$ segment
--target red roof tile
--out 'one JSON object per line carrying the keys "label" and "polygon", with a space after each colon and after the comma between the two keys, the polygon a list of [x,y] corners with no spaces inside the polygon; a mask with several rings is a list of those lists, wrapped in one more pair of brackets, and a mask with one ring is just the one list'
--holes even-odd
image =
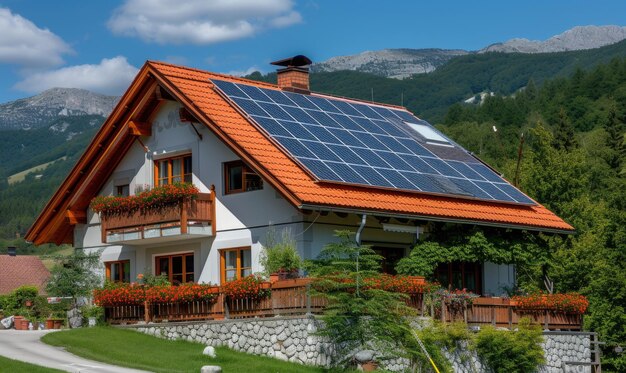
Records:
{"label": "red roof tile", "polygon": [[7,294],[19,287],[25,285],[32,285],[36,286],[40,289],[40,293],[44,293],[45,284],[51,274],[39,258],[35,256],[16,255],[18,256],[0,255],[0,294]]}

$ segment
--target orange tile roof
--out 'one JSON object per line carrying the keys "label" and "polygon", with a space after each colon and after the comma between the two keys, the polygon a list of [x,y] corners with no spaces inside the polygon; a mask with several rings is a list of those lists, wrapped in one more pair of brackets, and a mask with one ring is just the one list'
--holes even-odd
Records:
{"label": "orange tile roof", "polygon": [[409,192],[317,182],[255,126],[214,90],[211,79],[228,80],[268,88],[279,89],[274,85],[157,62],[148,62],[158,75],[172,86],[199,111],[212,121],[227,139],[238,145],[238,150],[252,159],[278,182],[293,198],[298,207],[324,207],[332,209],[364,211],[382,214],[392,214],[453,221],[467,221],[492,225],[514,226],[544,230],[573,231],[573,227],[541,205],[525,206],[431,195]]}

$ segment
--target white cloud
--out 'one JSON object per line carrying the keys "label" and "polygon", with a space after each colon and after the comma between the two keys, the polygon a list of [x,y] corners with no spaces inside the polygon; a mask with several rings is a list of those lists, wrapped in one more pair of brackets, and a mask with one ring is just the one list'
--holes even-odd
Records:
{"label": "white cloud", "polygon": [[234,76],[238,76],[240,77],[249,75],[257,71],[262,72],[261,69],[256,66],[253,66],[245,70],[232,70],[224,73],[224,74]]}
{"label": "white cloud", "polygon": [[123,93],[137,73],[138,69],[128,63],[125,57],[120,56],[109,59],[104,59],[98,64],[90,64],[71,66],[33,74],[18,83],[13,87],[19,90],[30,93],[38,93],[47,89],[56,87],[73,88],[80,88],[105,94],[118,95]]}
{"label": "white cloud", "polygon": [[73,52],[71,48],[59,37],[47,29],[38,28],[35,24],[19,15],[12,13],[8,8],[0,8],[0,63],[7,63],[16,64],[26,68],[53,66],[59,65],[63,63],[62,55]]}
{"label": "white cloud", "polygon": [[302,21],[299,13],[293,10],[292,0],[195,0],[181,1],[173,5],[171,1],[165,0],[126,0],[125,4],[116,10],[108,23],[109,29],[114,33],[120,35],[136,36],[148,42],[154,42],[162,44],[209,44],[247,37],[264,28],[276,28],[285,27]]}

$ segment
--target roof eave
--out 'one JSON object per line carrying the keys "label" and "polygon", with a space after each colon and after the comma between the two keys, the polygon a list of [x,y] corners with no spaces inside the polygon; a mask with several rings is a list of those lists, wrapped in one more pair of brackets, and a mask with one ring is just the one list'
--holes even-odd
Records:
{"label": "roof eave", "polygon": [[565,229],[508,223],[502,223],[490,221],[466,219],[417,214],[399,213],[386,211],[362,209],[348,208],[333,206],[310,204],[303,204],[299,206],[299,210],[306,210],[335,212],[373,215],[385,217],[407,219],[415,219],[439,222],[480,225],[492,227],[512,229],[534,231],[546,233],[563,234],[572,234],[576,233],[575,229]]}

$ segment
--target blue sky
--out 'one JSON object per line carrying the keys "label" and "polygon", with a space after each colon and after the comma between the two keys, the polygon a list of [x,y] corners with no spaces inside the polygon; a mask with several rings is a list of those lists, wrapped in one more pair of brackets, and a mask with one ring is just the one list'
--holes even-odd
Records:
{"label": "blue sky", "polygon": [[58,1],[0,0],[0,102],[26,97],[55,86],[84,88],[107,94],[121,94],[146,59],[166,61],[213,71],[239,74],[256,70],[265,72],[273,70],[268,62],[297,54],[305,54],[315,61],[322,61],[331,57],[387,48],[453,48],[476,50],[493,43],[516,37],[543,40],[578,25],[626,25],[626,1],[462,1],[440,1],[266,0],[122,0],[118,1],[72,0]]}

